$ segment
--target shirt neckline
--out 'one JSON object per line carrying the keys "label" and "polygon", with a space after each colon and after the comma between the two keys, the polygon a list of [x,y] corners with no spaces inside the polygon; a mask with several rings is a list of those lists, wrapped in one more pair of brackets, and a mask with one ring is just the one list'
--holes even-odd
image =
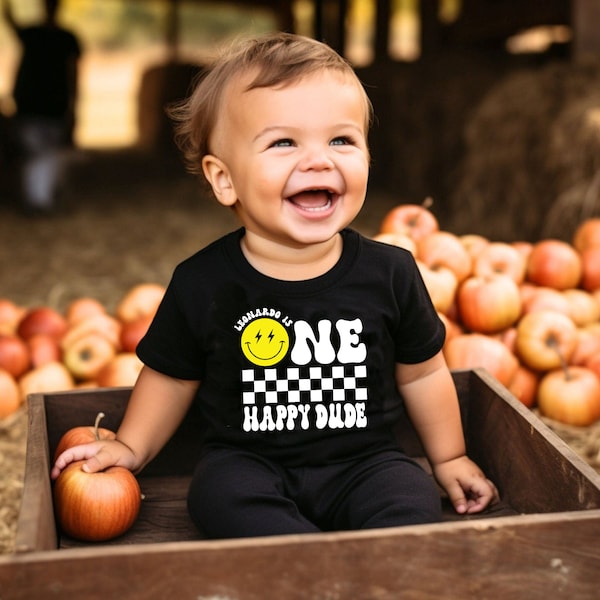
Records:
{"label": "shirt neckline", "polygon": [[264,274],[251,265],[245,257],[241,248],[241,240],[245,232],[243,227],[227,235],[225,248],[229,259],[241,276],[254,283],[259,282],[262,287],[268,288],[272,291],[284,291],[288,293],[304,294],[322,291],[337,284],[351,269],[357,258],[360,247],[360,237],[356,231],[348,228],[341,231],[343,242],[341,256],[333,267],[321,275],[310,279],[300,280],[285,280],[274,278]]}

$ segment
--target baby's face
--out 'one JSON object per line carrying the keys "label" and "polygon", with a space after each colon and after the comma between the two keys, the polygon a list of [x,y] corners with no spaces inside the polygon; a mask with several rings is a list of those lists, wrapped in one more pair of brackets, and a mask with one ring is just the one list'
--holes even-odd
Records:
{"label": "baby's face", "polygon": [[[300,247],[328,240],[353,220],[360,210],[365,198],[369,167],[369,156],[366,130],[367,108],[360,84],[352,78],[334,70],[322,70],[284,87],[245,90],[249,79],[244,79],[230,86],[211,140],[211,146],[220,166],[217,182],[221,189],[215,191],[219,201],[234,208],[247,231],[284,245]],[[204,163],[205,169],[211,160],[210,156]]]}

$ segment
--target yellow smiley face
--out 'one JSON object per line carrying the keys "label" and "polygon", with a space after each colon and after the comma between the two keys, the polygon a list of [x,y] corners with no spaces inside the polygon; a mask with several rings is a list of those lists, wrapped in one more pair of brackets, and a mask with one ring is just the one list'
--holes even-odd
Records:
{"label": "yellow smiley face", "polygon": [[282,360],[288,351],[289,345],[289,336],[284,326],[276,320],[268,318],[260,318],[250,323],[244,330],[241,337],[241,344],[242,350],[246,358],[254,364],[261,366],[270,366],[275,364]]}

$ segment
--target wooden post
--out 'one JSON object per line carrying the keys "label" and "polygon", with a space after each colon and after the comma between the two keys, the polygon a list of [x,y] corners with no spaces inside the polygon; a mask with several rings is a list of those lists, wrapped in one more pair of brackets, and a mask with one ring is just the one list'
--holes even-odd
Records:
{"label": "wooden post", "polygon": [[573,59],[578,60],[593,57],[600,57],[600,36],[598,32],[600,25],[600,2],[597,0],[571,0],[573,33],[574,37],[572,45],[572,51]]}
{"label": "wooden post", "polygon": [[377,2],[376,19],[375,50],[375,63],[385,62],[389,60],[389,31],[391,15],[391,0],[382,0]]}
{"label": "wooden post", "polygon": [[344,0],[317,0],[315,3],[315,23],[314,28],[315,34],[315,38],[325,42],[338,52],[344,54],[345,36],[345,20],[347,9],[347,2]]}

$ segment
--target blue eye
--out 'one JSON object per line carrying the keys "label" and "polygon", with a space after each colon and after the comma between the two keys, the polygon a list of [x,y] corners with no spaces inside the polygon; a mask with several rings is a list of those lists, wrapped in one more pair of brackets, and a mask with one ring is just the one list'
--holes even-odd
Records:
{"label": "blue eye", "polygon": [[271,146],[274,147],[290,147],[294,145],[292,140],[288,138],[284,139],[281,139],[274,142]]}
{"label": "blue eye", "polygon": [[352,139],[346,136],[335,137],[331,142],[331,145],[351,145],[355,142]]}

